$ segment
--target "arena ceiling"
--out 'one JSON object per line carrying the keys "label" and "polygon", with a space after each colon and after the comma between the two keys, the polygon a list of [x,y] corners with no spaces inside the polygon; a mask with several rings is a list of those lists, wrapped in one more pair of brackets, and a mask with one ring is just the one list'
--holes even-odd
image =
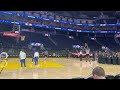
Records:
{"label": "arena ceiling", "polygon": [[96,16],[96,18],[101,16],[101,15],[109,17],[114,17],[115,18],[119,15],[119,11],[52,11],[57,14],[62,15],[69,17],[78,18],[95,18]]}

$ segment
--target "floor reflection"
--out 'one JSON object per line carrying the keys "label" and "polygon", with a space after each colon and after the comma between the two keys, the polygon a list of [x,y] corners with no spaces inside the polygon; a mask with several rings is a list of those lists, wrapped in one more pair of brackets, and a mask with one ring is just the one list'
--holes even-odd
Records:
{"label": "floor reflection", "polygon": [[[120,69],[119,65],[114,65],[100,64],[96,63],[98,62],[93,62],[89,63],[89,62],[86,63],[84,59],[81,63],[79,60],[80,59],[76,59],[70,58],[71,59],[61,58],[49,58],[49,61],[54,62],[56,62],[64,65],[64,67],[62,68],[29,68],[25,69],[13,70],[3,70],[3,71],[0,76],[0,79],[71,79],[77,77],[85,77],[89,75],[92,71],[93,68],[99,65],[100,66],[104,68],[106,72],[106,74],[118,74],[118,72]],[[11,60],[13,60],[12,58]]]}

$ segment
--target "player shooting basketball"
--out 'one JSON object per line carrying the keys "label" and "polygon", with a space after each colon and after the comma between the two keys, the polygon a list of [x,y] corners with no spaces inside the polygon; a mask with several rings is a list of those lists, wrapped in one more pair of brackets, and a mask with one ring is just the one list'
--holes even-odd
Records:
{"label": "player shooting basketball", "polygon": [[86,54],[86,63],[89,59],[89,63],[90,61],[89,57],[90,53],[90,49],[87,44],[86,42],[84,47]]}
{"label": "player shooting basketball", "polygon": [[90,61],[89,57],[90,53],[90,48],[86,48],[85,50],[86,54],[86,63],[89,59],[89,63]]}
{"label": "player shooting basketball", "polygon": [[80,61],[82,61],[82,50],[80,50],[79,55]]}

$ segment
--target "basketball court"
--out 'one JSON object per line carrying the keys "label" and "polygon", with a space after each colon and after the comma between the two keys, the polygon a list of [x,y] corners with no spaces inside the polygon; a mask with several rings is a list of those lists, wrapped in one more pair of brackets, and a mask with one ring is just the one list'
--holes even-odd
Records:
{"label": "basketball court", "polygon": [[119,74],[120,69],[119,65],[111,65],[103,64],[99,64],[95,62],[92,62],[90,65],[89,61],[87,64],[84,59],[81,63],[79,60],[80,59],[74,58],[68,58],[70,59],[64,58],[47,58],[47,59],[44,63],[44,58],[39,58],[39,67],[33,65],[32,61],[31,63],[31,58],[27,58],[26,61],[27,61],[26,63],[27,67],[25,70],[24,68],[20,69],[20,65],[19,58],[8,58],[7,64],[6,62],[2,62],[0,65],[0,71],[4,65],[5,65],[5,66],[1,74],[0,75],[0,79],[70,79],[78,77],[86,77],[91,74],[92,70],[92,68],[97,67],[95,66],[100,66],[104,68],[106,73],[106,75],[114,75]]}

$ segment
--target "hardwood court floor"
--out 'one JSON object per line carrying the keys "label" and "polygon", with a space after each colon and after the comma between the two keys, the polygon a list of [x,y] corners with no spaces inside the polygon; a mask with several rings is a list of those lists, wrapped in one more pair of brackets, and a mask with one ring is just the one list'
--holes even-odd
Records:
{"label": "hardwood court floor", "polygon": [[[92,68],[97,67],[95,66],[100,66],[104,68],[106,73],[106,75],[115,75],[120,73],[120,66],[118,65],[111,65],[103,64],[99,64],[95,62],[90,63],[86,63],[84,59],[82,62],[80,62],[79,59],[73,58],[68,58],[70,59],[64,58],[47,58],[46,62],[44,64],[44,58],[40,58],[39,61],[39,65],[40,65],[39,67],[33,66],[32,67],[33,63],[31,62],[31,58],[28,58],[26,59],[27,67],[25,70],[24,67],[21,71],[20,68],[19,58],[10,58],[9,57],[8,62],[6,66],[0,75],[0,79],[71,79],[77,77],[85,77],[92,73]],[[0,71],[1,69],[3,65],[4,64],[0,64]]]}

